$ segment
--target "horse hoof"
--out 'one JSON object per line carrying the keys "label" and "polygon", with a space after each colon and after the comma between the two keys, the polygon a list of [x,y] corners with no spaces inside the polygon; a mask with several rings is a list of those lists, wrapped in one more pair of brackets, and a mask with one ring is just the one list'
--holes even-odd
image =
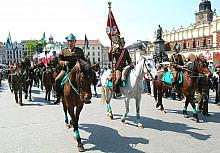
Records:
{"label": "horse hoof", "polygon": [[188,118],[188,115],[186,114],[184,114],[184,118]]}
{"label": "horse hoof", "polygon": [[66,124],[66,128],[69,129],[71,128],[71,125],[70,124]]}
{"label": "horse hoof", "polygon": [[156,105],[156,107],[157,109],[160,105],[158,102]]}
{"label": "horse hoof", "polygon": [[107,116],[111,118],[109,119],[113,119],[113,115],[112,112],[107,112]]}
{"label": "horse hoof", "polygon": [[143,125],[140,123],[138,123],[137,126],[139,128],[143,128]]}
{"label": "horse hoof", "polygon": [[121,122],[125,123],[123,122],[125,122],[125,118],[123,117],[121,117]]}
{"label": "horse hoof", "polygon": [[84,149],[83,144],[78,144],[77,147],[79,152],[84,152]]}
{"label": "horse hoof", "polygon": [[193,118],[198,124],[199,122],[198,114],[193,114]]}

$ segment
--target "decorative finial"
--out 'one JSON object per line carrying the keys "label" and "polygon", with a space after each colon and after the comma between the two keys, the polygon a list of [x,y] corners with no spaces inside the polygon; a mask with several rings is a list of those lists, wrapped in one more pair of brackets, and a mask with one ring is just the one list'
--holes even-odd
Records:
{"label": "decorative finial", "polygon": [[110,1],[108,2],[109,8],[111,8],[111,2]]}

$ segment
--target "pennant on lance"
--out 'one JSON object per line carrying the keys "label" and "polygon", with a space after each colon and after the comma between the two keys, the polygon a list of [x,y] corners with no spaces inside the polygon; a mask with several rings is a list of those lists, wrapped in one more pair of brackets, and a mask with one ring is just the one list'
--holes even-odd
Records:
{"label": "pennant on lance", "polygon": [[119,40],[120,32],[115,20],[112,12],[110,8],[109,10],[107,23],[106,32],[110,40],[114,42],[115,43],[117,43]]}

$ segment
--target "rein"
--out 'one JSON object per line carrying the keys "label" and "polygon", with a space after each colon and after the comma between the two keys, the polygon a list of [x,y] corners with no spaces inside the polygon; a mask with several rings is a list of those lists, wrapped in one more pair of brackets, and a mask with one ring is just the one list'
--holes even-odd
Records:
{"label": "rein", "polygon": [[[144,79],[138,76],[134,73],[134,70],[131,70],[136,78],[140,80],[142,80]],[[146,65],[145,62],[146,59],[144,57],[144,65]]]}
{"label": "rein", "polygon": [[67,78],[69,83],[71,87],[75,92],[77,95],[80,95],[80,88],[78,86],[78,89],[75,87],[74,86],[70,80],[69,75],[70,71],[68,66],[66,66],[67,68],[68,77]]}

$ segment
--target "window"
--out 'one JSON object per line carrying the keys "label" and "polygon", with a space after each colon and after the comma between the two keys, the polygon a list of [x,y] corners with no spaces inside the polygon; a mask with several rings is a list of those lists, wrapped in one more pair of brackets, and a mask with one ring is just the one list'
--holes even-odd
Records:
{"label": "window", "polygon": [[200,41],[198,41],[197,44],[198,48],[200,45]]}
{"label": "window", "polygon": [[93,58],[93,64],[95,62],[95,58]]}
{"label": "window", "polygon": [[93,56],[95,56],[95,52],[93,52]]}
{"label": "window", "polygon": [[98,50],[100,50],[100,47],[98,47]]}
{"label": "window", "polygon": [[190,43],[188,41],[187,46],[189,49],[190,47]]}
{"label": "window", "polygon": [[100,56],[100,52],[98,52],[98,56]]}
{"label": "window", "polygon": [[100,58],[98,58],[98,62],[100,62]]}
{"label": "window", "polygon": [[90,52],[88,52],[88,57],[90,54]]}
{"label": "window", "polygon": [[87,49],[90,49],[90,47],[87,47]]}
{"label": "window", "polygon": [[211,39],[208,40],[208,45],[211,45]]}
{"label": "window", "polygon": [[93,50],[95,50],[95,47],[92,47]]}

